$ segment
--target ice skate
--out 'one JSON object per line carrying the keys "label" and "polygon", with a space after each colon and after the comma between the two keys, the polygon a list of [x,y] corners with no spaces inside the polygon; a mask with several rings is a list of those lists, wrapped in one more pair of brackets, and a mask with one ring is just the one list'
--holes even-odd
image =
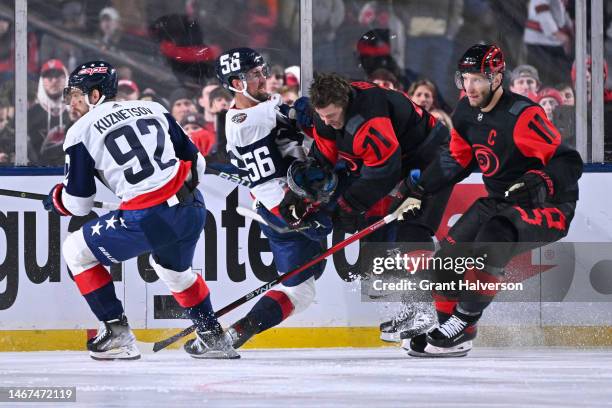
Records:
{"label": "ice skate", "polygon": [[95,337],[87,341],[87,348],[92,359],[97,360],[133,360],[140,359],[141,355],[136,345],[136,339],[130,327],[124,314],[120,318],[100,323],[98,331]]}
{"label": "ice skate", "polygon": [[196,338],[190,340],[185,343],[184,349],[191,357],[199,359],[236,359],[241,357],[235,350],[232,345],[232,339],[229,333],[225,332],[221,332],[205,331],[207,332],[196,331]]}
{"label": "ice skate", "polygon": [[425,333],[432,328],[435,323],[435,316],[430,304],[424,307],[416,303],[403,303],[402,308],[394,318],[387,322],[383,322],[380,326],[380,336],[381,340],[389,342],[399,342],[406,339],[409,339],[422,333]]}
{"label": "ice skate", "polygon": [[[426,334],[422,334],[411,339],[407,348],[409,355],[416,357],[461,357],[466,356],[472,347],[472,341],[476,336],[477,333],[476,322],[481,315],[471,316],[455,311],[453,315],[437,328],[435,328]],[[405,343],[402,347],[406,348]]]}
{"label": "ice skate", "polygon": [[260,332],[260,330],[256,323],[252,321],[252,319],[247,316],[239,320],[229,327],[227,331],[232,341],[232,345],[234,349],[238,349],[251,338],[255,335]]}

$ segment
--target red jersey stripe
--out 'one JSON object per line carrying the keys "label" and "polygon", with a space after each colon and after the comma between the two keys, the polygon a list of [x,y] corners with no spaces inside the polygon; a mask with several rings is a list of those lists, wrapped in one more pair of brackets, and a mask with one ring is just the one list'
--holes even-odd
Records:
{"label": "red jersey stripe", "polygon": [[473,156],[472,148],[468,142],[459,134],[457,130],[453,128],[451,131],[451,138],[449,146],[450,153],[454,160],[461,165],[461,167],[465,168],[469,165],[472,160]]}
{"label": "red jersey stripe", "polygon": [[264,295],[278,303],[281,309],[282,313],[282,320],[286,319],[294,310],[294,305],[286,294],[282,291],[270,290]]}
{"label": "red jersey stripe", "polygon": [[172,294],[176,300],[179,305],[185,308],[195,306],[203,301],[209,294],[209,289],[201,276],[197,275],[196,281],[188,288],[180,292],[172,292]]}
{"label": "red jersey stripe", "polygon": [[121,203],[119,209],[126,210],[136,210],[149,208],[167,201],[170,197],[177,193],[182,186],[191,170],[191,161],[180,161],[179,169],[176,175],[170,181],[160,188],[150,192],[142,194],[128,201]]}
{"label": "red jersey stripe", "polygon": [[104,266],[100,264],[98,264],[93,267],[78,274],[73,275],[75,282],[81,294],[86,295],[104,286],[110,282],[112,282],[112,278],[110,274]]}

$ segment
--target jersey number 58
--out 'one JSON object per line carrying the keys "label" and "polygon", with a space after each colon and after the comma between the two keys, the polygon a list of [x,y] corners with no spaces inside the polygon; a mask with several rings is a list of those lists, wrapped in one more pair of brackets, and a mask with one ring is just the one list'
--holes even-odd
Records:
{"label": "jersey number 58", "polygon": [[240,70],[240,53],[236,52],[232,54],[231,59],[229,54],[224,54],[226,55],[221,56],[219,61],[221,66],[221,70],[223,74],[228,74],[228,73]]}

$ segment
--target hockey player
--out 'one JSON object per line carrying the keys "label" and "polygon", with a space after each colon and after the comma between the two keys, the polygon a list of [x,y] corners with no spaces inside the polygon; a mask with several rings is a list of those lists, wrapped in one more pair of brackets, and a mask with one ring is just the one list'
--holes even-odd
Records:
{"label": "hockey player", "polygon": [[[287,177],[288,171],[296,180],[309,173],[315,172],[321,175],[322,187],[327,197],[333,193],[334,187],[333,177],[328,178],[322,170],[307,164],[305,150],[301,143],[302,136],[279,110],[281,102],[279,95],[268,95],[265,90],[268,68],[261,55],[249,48],[236,48],[223,53],[217,60],[216,73],[223,86],[235,94],[235,102],[226,115],[227,150],[238,168],[246,170],[251,183],[250,192],[257,201],[258,213],[269,223],[292,228],[300,228],[301,232],[280,233],[261,223],[260,228],[269,240],[276,268],[281,273],[285,273],[302,265],[323,251],[321,240],[332,230],[329,217],[319,213],[311,215],[314,204],[297,195],[288,188]],[[318,264],[283,282],[280,288],[267,291],[246,315],[226,331],[232,335],[234,348],[239,347],[254,335],[279,324],[288,317],[303,310],[313,301],[315,294],[314,280],[323,272],[323,264]],[[316,202],[326,197],[311,197]]]}
{"label": "hockey player", "polygon": [[[368,82],[349,82],[341,76],[334,74],[322,74],[316,77],[310,89],[311,104],[315,112],[314,119],[315,156],[320,162],[334,165],[340,158],[350,162],[349,167],[358,177],[337,200],[337,206],[333,219],[334,226],[351,233],[366,225],[361,224],[364,215],[386,215],[386,196],[390,194],[398,182],[415,169],[422,170],[437,158],[442,148],[449,140],[448,130],[425,110],[417,105],[404,93],[385,89]],[[437,204],[428,207],[419,217],[403,220],[393,224],[391,234],[387,230],[369,240],[426,243],[424,250],[433,250],[433,236],[439,225],[453,186],[440,190],[430,199]],[[400,332],[405,332],[408,337],[430,327],[433,322],[433,312],[428,319],[413,306],[405,306],[393,320],[381,324],[381,339],[389,341],[399,341]]]}
{"label": "hockey player", "polygon": [[[455,79],[457,86],[467,94],[459,103],[452,118],[455,127],[451,133],[450,148],[442,153],[438,161],[428,168],[416,185],[406,184],[411,191],[410,196],[400,207],[412,214],[428,205],[423,198],[464,179],[478,164],[489,196],[477,200],[451,228],[437,256],[466,256],[465,252],[457,254],[460,243],[472,243],[470,251],[474,257],[487,256],[484,270],[471,269],[459,276],[452,270],[434,270],[438,282],[454,281],[496,283],[503,278],[504,268],[511,258],[519,252],[559,240],[567,234],[578,197],[578,181],[582,172],[582,161],[578,153],[561,142],[561,136],[541,107],[523,96],[502,89],[505,65],[502,50],[495,45],[474,45],[459,60]],[[476,324],[485,309],[495,296],[495,291],[462,290],[433,293],[440,326],[427,333],[413,338],[409,345],[409,354],[413,356],[465,356],[469,351],[476,334]],[[505,244],[493,248],[492,242]]]}
{"label": "hockey player", "polygon": [[150,252],[150,264],[197,327],[197,338],[186,343],[185,349],[192,356],[198,358],[239,358],[215,317],[206,283],[191,268],[195,247],[204,226],[206,211],[203,199],[196,187],[205,169],[205,160],[169,113],[159,103],[143,101],[113,102],[117,89],[117,74],[114,68],[104,61],[92,61],[83,64],[73,71],[64,94],[67,102],[81,117],[69,130],[64,144],[67,172],[64,182],[54,186],[44,204],[45,209],[62,216],[85,216],[91,211],[96,191],[96,177],[122,200],[119,209],[84,224],[82,228],[67,237],[62,248],[64,258],[74,277],[75,283],[101,324],[96,336],[86,342],[91,358],[98,360],[124,359],[129,360],[141,358],[120,300],[116,296],[111,276],[105,267]]}

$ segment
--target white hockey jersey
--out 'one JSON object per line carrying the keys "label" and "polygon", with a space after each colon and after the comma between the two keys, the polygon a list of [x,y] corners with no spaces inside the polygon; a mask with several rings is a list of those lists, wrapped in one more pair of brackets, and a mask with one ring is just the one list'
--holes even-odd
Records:
{"label": "white hockey jersey", "polygon": [[300,136],[278,109],[281,103],[280,95],[273,95],[269,101],[262,102],[250,108],[242,109],[230,108],[226,117],[226,127],[227,149],[238,168],[248,171],[251,184],[250,193],[269,210],[278,215],[278,206],[285,195],[287,169],[294,159],[305,160],[306,152],[299,140]]}
{"label": "white hockey jersey", "polygon": [[108,101],[94,108],[77,121],[68,131],[64,144],[66,154],[67,172],[62,200],[67,210],[76,215],[85,215],[91,210],[96,190],[95,176],[122,200],[121,209],[142,209],[164,202],[181,188],[190,172],[192,161],[198,156],[198,173],[203,175],[205,168],[205,160],[171,115],[159,103],[144,101],[128,101],[120,102]]}

